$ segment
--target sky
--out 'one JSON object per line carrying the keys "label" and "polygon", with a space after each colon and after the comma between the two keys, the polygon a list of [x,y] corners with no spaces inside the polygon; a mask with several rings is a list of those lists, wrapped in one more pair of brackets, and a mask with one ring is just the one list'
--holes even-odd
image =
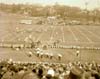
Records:
{"label": "sky", "polygon": [[0,0],[0,3],[5,3],[9,4],[10,2],[10,4],[14,3],[19,4],[17,3],[22,3],[27,4],[25,3],[32,4],[37,4],[48,5],[52,5],[56,3],[63,5],[63,4],[66,5],[79,7],[84,9],[85,7],[85,3],[87,2],[88,3],[87,8],[88,6],[88,9],[100,8],[100,0]]}

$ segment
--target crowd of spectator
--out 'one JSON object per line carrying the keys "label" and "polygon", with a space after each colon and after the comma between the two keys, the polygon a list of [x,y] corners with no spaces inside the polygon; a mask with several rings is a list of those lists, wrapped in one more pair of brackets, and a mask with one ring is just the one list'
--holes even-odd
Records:
{"label": "crowd of spectator", "polygon": [[69,62],[68,64],[58,63],[41,62],[23,62],[17,61],[19,62],[12,61],[12,59],[8,59],[10,60],[1,60],[0,63],[0,79],[100,79],[100,65],[95,62],[88,63],[88,62],[84,63],[78,62],[80,61],[76,62],[72,62],[74,63]]}

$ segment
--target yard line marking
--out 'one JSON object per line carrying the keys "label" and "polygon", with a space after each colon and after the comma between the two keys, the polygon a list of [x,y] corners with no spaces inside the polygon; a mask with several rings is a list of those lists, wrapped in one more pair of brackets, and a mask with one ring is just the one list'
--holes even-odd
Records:
{"label": "yard line marking", "polygon": [[63,42],[65,42],[64,33],[64,29],[62,25],[61,29],[62,33],[62,38]]}
{"label": "yard line marking", "polygon": [[[37,30],[42,28],[43,26],[42,25],[38,27],[35,26],[33,29],[36,29],[33,31],[37,31]],[[28,35],[32,35],[32,37],[37,33],[31,32],[33,33],[29,33],[29,34],[25,36],[28,37],[30,36]],[[37,37],[35,37],[34,42],[36,38]],[[32,39],[33,41],[33,38]]]}
{"label": "yard line marking", "polygon": [[78,42],[78,39],[70,27],[71,26],[67,26],[68,29],[72,34],[76,42]]}
{"label": "yard line marking", "polygon": [[50,38],[50,42],[52,42],[53,38],[53,36],[56,26],[53,26],[53,28]]}
{"label": "yard line marking", "polygon": [[[37,39],[37,41],[40,40],[43,35],[44,35],[45,31],[43,31],[39,36]],[[47,30],[49,27],[45,27],[47,28],[43,28]]]}
{"label": "yard line marking", "polygon": [[[11,38],[12,41],[18,39],[18,38],[23,39],[25,38],[20,38],[24,35],[26,36],[24,37],[28,37],[30,34],[26,35],[25,34],[19,34],[13,33],[13,35],[10,33],[12,36],[15,36],[12,40]],[[21,28],[21,32],[24,32],[24,30],[26,34],[26,29],[27,28],[23,28],[22,30]],[[38,29],[42,27],[40,26],[41,27],[36,28],[38,27],[33,27],[32,30],[37,28]],[[32,34],[31,32],[32,37],[33,35]],[[16,35],[14,35],[14,34],[15,34]]]}
{"label": "yard line marking", "polygon": [[[42,28],[43,26],[42,25],[38,27],[35,27],[35,31],[36,31]],[[36,34],[34,33],[33,31],[31,34],[32,36]],[[29,33],[28,37],[30,35]],[[33,29],[34,29],[34,28],[33,27]],[[35,36],[35,38],[36,38],[36,37]]]}
{"label": "yard line marking", "polygon": [[93,42],[87,35],[82,32],[84,31],[82,31],[78,28],[74,28],[76,29],[85,37],[87,37],[85,38],[89,41],[87,42],[93,43]]}
{"label": "yard line marking", "polygon": [[100,37],[92,32],[86,29],[87,28],[79,27],[82,28],[94,36],[99,39],[100,39]]}

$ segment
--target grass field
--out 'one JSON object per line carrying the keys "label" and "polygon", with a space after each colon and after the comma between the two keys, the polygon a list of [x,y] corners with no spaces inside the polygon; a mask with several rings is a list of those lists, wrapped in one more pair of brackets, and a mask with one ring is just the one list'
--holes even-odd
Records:
{"label": "grass field", "polygon": [[[58,40],[61,42],[58,44],[62,45],[73,46],[71,45],[78,46],[83,46],[96,47],[100,47],[100,26],[96,26],[82,25],[68,25],[64,26],[58,25],[46,25],[48,24],[43,25],[31,24],[32,25],[19,24],[20,20],[25,19],[31,19],[35,22],[36,21],[35,19],[31,17],[27,17],[13,14],[6,14],[4,13],[0,15],[0,41],[10,41],[12,42],[23,41],[28,37],[30,37],[33,41],[37,41],[39,40],[43,42],[44,43],[51,43]],[[63,57],[62,61],[60,61],[65,63],[69,61],[81,60],[82,61],[93,61],[93,60],[98,62],[100,61],[99,56],[100,58],[100,50],[80,50],[81,54],[79,55],[81,55],[78,59],[75,55],[76,50],[74,49],[48,49],[48,50],[44,52],[51,52],[55,54],[59,52],[60,53],[64,56]],[[13,50],[4,48],[0,48],[0,57],[3,58],[11,58],[15,60],[26,61],[45,61],[45,59],[40,59],[33,55],[34,56],[30,58],[24,53],[29,51],[32,49],[26,49],[18,51]],[[60,62],[56,59],[56,58],[52,60],[47,60],[46,58],[46,61],[57,62]]]}
{"label": "grass field", "polygon": [[[78,61],[78,60],[84,63],[84,62],[88,62],[97,61],[95,62],[100,63],[100,57],[99,59],[100,55],[100,52],[97,50],[80,50],[80,53],[78,57],[76,55],[76,51],[78,50],[74,49],[54,49],[44,50],[43,53],[53,53],[54,56],[53,59],[49,59],[44,57],[45,58],[40,58],[38,57],[34,54],[33,53],[32,57],[30,57],[26,54],[31,51],[34,53],[33,50],[31,49],[25,49],[17,51],[18,50],[14,50],[7,48],[0,48],[0,59],[9,59],[10,58],[14,60],[15,61],[30,62],[45,62],[60,63],[66,63],[71,62]],[[57,57],[57,56],[58,52],[60,54],[62,54],[62,59],[60,62]]]}

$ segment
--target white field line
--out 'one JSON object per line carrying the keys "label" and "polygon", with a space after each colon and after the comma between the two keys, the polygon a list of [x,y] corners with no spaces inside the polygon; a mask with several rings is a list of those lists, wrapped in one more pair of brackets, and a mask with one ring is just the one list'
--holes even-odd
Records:
{"label": "white field line", "polygon": [[62,33],[62,37],[64,43],[65,42],[64,31],[63,25],[61,28]]}
{"label": "white field line", "polygon": [[[37,39],[37,41],[41,39],[41,38],[44,34],[45,33],[47,32],[42,32]],[[49,27],[45,28],[45,27],[43,28],[47,30]]]}
{"label": "white field line", "polygon": [[[42,26],[33,28],[34,30],[35,31],[42,28],[44,26],[40,25]],[[27,36],[32,35],[32,37],[36,34],[33,32],[29,34],[25,37],[29,37]],[[34,38],[36,38],[35,36]]]}
{"label": "white field line", "polygon": [[4,34],[1,39],[4,40],[8,40],[10,38],[12,41],[17,39],[18,37],[15,32],[13,33],[9,32],[9,33]]}
{"label": "white field line", "polygon": [[76,31],[78,31],[85,37],[87,37],[85,38],[89,41],[87,42],[93,43],[93,42],[83,31],[78,28],[74,28],[78,30]]}
{"label": "white field line", "polygon": [[[16,40],[17,36],[15,32],[16,31],[9,31],[12,29],[6,29],[8,30],[3,30],[9,32],[2,35],[3,38],[1,39],[3,40],[8,40],[8,37],[10,38],[10,36],[12,41],[15,40]],[[11,26],[13,26],[12,24]],[[15,28],[16,28],[16,27],[15,26]],[[11,32],[12,32],[12,33],[11,34]],[[13,37],[15,38],[12,38]],[[7,39],[6,39],[6,38],[7,38]]]}
{"label": "white field line", "polygon": [[[0,32],[1,32],[0,36],[9,36],[7,34],[10,32],[7,30],[2,30],[1,28]],[[4,32],[6,33],[1,33]]]}
{"label": "white field line", "polygon": [[[4,40],[8,37],[12,36],[16,36],[14,34],[16,33],[10,33],[13,32],[13,31],[10,32],[11,28],[10,30],[8,29],[9,30],[4,30],[4,32],[7,32],[0,35],[2,36],[1,39]],[[1,29],[1,31],[2,31],[2,30]]]}
{"label": "white field line", "polygon": [[53,28],[50,38],[50,42],[52,42],[53,38],[53,36],[56,26],[53,26]]}
{"label": "white field line", "polygon": [[76,42],[78,42],[78,39],[70,27],[71,26],[67,26],[68,29],[72,34]]}
{"label": "white field line", "polygon": [[[4,40],[6,40],[6,38],[12,36],[12,33],[8,33],[6,34],[2,34],[2,35],[1,39]],[[13,33],[13,35],[14,35],[14,34]]]}
{"label": "white field line", "polygon": [[82,28],[88,32],[92,35],[99,39],[100,39],[100,37],[92,32],[86,29],[87,28],[79,27]]}
{"label": "white field line", "polygon": [[[25,34],[18,34],[14,33],[10,33],[9,32],[10,36],[14,36],[14,38],[11,38],[12,41],[17,39],[24,35]],[[41,26],[37,28],[37,27],[35,27],[31,29],[38,28],[37,29],[41,28]],[[20,31],[23,32],[26,30],[24,29],[22,30]],[[9,35],[7,33],[5,38]],[[15,36],[15,34],[16,34],[16,35]],[[29,37],[29,34],[28,35]],[[26,37],[27,37],[27,36],[26,35]]]}

